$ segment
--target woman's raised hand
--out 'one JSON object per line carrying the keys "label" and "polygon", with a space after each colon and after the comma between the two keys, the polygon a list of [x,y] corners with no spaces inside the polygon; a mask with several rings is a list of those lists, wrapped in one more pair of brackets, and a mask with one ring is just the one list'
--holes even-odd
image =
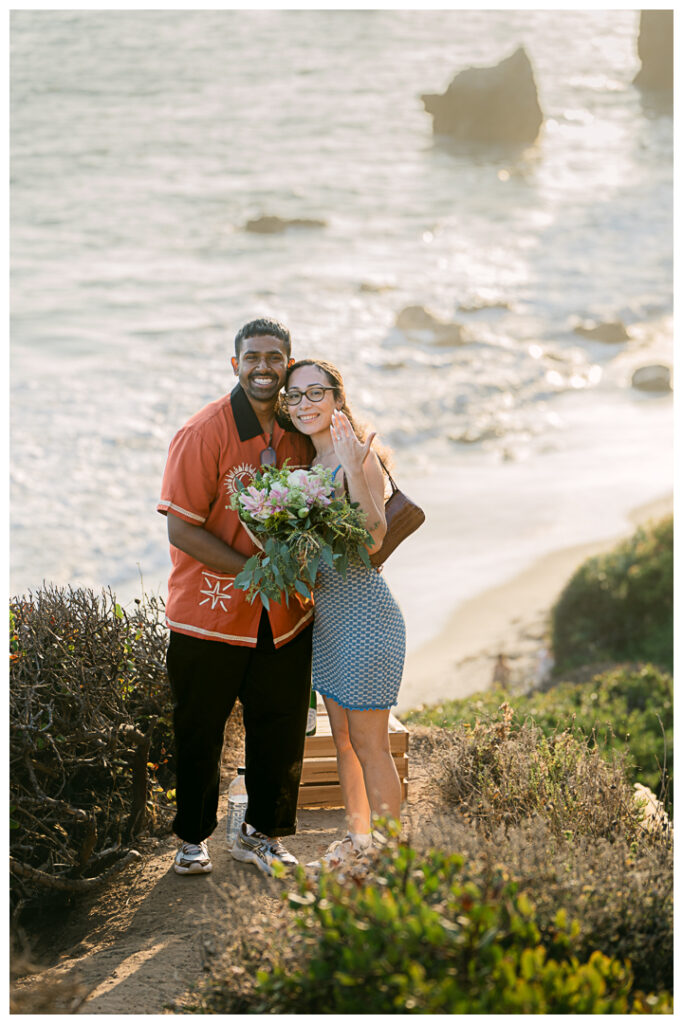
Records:
{"label": "woman's raised hand", "polygon": [[346,414],[339,410],[335,410],[333,414],[330,429],[334,449],[345,473],[348,476],[361,470],[377,432],[370,433],[365,442],[360,442],[356,435]]}

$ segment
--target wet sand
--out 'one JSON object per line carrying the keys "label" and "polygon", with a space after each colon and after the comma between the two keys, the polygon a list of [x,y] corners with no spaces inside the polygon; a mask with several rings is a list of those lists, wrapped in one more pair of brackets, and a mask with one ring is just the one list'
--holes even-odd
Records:
{"label": "wet sand", "polygon": [[[397,709],[399,714],[421,705],[437,703],[441,700],[465,697],[488,688],[492,681],[499,656],[505,658],[506,672],[511,688],[526,686],[542,672],[547,662],[548,621],[550,609],[573,573],[584,560],[613,546],[629,532],[609,539],[562,549],[545,556],[507,582],[490,589],[463,603],[455,610],[440,633],[408,656]],[[672,511],[674,498],[670,495],[631,510],[628,515],[633,527],[663,517]]]}

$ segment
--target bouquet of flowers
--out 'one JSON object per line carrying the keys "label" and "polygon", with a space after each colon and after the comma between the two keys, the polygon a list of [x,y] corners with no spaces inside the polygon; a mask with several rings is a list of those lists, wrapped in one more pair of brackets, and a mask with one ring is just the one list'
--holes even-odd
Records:
{"label": "bouquet of flowers", "polygon": [[297,592],[304,597],[310,597],[321,559],[345,576],[349,555],[355,553],[370,568],[370,561],[366,546],[372,539],[365,526],[365,513],[345,498],[335,498],[332,471],[318,466],[310,470],[290,470],[286,463],[282,468],[260,467],[248,487],[237,480],[237,489],[231,500],[231,507],[237,511],[243,525],[261,551],[249,558],[235,580],[235,587],[246,591],[251,603],[258,595],[267,609],[271,600],[279,601],[283,592],[288,605],[289,595]]}

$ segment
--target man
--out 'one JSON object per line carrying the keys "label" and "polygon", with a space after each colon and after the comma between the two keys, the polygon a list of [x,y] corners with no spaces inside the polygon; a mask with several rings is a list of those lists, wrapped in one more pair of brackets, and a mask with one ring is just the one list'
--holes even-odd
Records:
{"label": "man", "polygon": [[166,614],[171,636],[166,660],[173,697],[177,766],[177,813],[172,827],[183,843],[174,860],[174,870],[181,874],[209,873],[212,869],[206,841],[216,826],[224,726],[237,698],[242,702],[245,728],[246,783],[248,796],[246,821],[231,850],[233,858],[255,864],[268,875],[276,861],[288,866],[298,863],[279,840],[296,831],[296,811],[310,690],[312,604],[296,597],[272,603],[267,613],[258,599],[250,605],[243,591],[235,589],[233,580],[256,549],[229,503],[238,479],[247,483],[260,465],[281,465],[288,458],[292,467],[309,465],[313,455],[309,441],[300,434],[284,431],[275,418],[275,407],[291,358],[291,337],[286,327],[272,319],[259,319],[246,324],[236,335],[232,367],[239,381],[231,393],[207,405],[184,425],[171,442],[157,510],[166,515],[172,560]]}

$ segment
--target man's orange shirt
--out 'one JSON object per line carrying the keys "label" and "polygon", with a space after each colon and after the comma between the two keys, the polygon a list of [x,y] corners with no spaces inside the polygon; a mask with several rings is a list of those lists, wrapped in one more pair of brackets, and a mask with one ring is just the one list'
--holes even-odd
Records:
{"label": "man's orange shirt", "polygon": [[[260,454],[268,444],[257,417],[242,387],[238,384],[231,393],[211,403],[195,415],[180,429],[171,442],[157,510],[165,515],[169,512],[192,524],[200,525],[246,557],[258,551],[229,505],[238,479],[247,485],[260,464]],[[166,619],[169,628],[180,633],[231,644],[255,647],[262,607],[258,597],[250,605],[244,591],[234,588],[234,577],[210,569],[189,555],[171,545],[172,568],[169,579]],[[288,608],[284,600],[270,603],[269,616],[275,647],[284,645],[313,620],[313,603],[291,594]],[[272,443],[280,467],[287,458],[292,468],[307,467],[312,460],[313,450],[309,440],[300,434],[285,431],[275,423]]]}

